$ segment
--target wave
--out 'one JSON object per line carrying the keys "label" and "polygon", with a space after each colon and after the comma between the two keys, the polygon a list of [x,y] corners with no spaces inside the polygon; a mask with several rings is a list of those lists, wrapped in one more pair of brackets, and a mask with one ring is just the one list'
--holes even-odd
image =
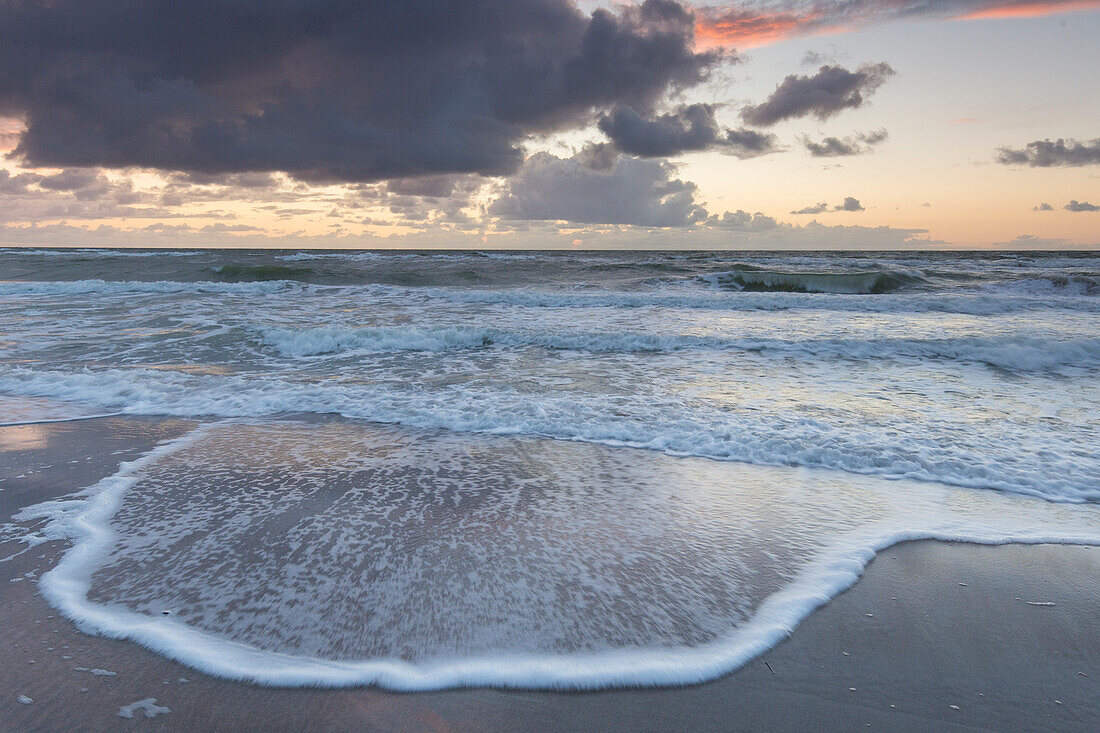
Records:
{"label": "wave", "polygon": [[1100,276],[1081,273],[1076,274],[1054,273],[1048,273],[1035,276],[1001,281],[984,286],[984,290],[1005,290],[1032,295],[1072,295],[1090,297],[1100,296]]}
{"label": "wave", "polygon": [[176,281],[111,281],[99,279],[66,281],[16,281],[0,282],[0,294],[13,295],[53,295],[171,293],[270,293],[300,287],[297,283],[287,281],[245,282],[240,283],[205,281],[186,282]]}
{"label": "wave", "polygon": [[425,288],[420,291],[425,295],[454,302],[477,303],[553,308],[660,308],[745,311],[819,310],[847,312],[908,313],[957,313],[971,315],[992,315],[1015,312],[1067,309],[1100,312],[1100,304],[1090,298],[1077,297],[1072,293],[1045,295],[1022,292],[893,293],[874,298],[853,294],[724,291],[706,292],[691,292],[683,288],[668,288],[648,290],[539,291],[533,290],[470,290]]}
{"label": "wave", "polygon": [[140,368],[69,371],[0,366],[0,392],[65,400],[123,414],[247,418],[306,413],[342,415],[347,418],[461,432],[537,435],[754,464],[830,468],[854,473],[933,481],[958,486],[1014,492],[1058,502],[1100,502],[1100,487],[1096,482],[1098,455],[1078,449],[1088,440],[1087,432],[1064,426],[1006,424],[1001,431],[974,436],[945,424],[934,428],[943,439],[910,439],[911,431],[928,432],[918,424],[825,423],[800,414],[715,411],[684,402],[664,400],[655,420],[652,404],[642,395],[631,401],[596,394],[523,392],[506,387],[452,385],[439,391],[408,390],[399,384],[329,380],[314,382],[285,376],[195,375]]}
{"label": "wave", "polygon": [[485,348],[493,346],[533,347],[605,353],[670,352],[703,349],[733,350],[853,360],[892,358],[943,359],[982,363],[1011,371],[1039,371],[1065,367],[1100,367],[1100,337],[1056,339],[1022,336],[967,337],[944,339],[817,339],[731,338],[685,335],[659,335],[626,332],[544,333],[513,331],[492,328],[436,327],[394,327],[289,329],[280,327],[260,328],[261,339],[285,356],[304,357],[337,354],[358,351],[444,351]]}
{"label": "wave", "polygon": [[794,272],[761,269],[754,267],[741,267],[729,271],[696,276],[698,280],[718,287],[733,288],[743,291],[758,292],[824,293],[839,294],[881,294],[893,292],[925,281],[920,276],[887,270],[863,272]]}
{"label": "wave", "polygon": [[313,269],[306,267],[295,267],[279,265],[263,264],[261,265],[224,265],[212,267],[213,271],[223,280],[230,282],[239,282],[288,281],[298,281],[307,282],[315,274]]}
{"label": "wave", "polygon": [[[33,546],[52,539],[73,543],[38,585],[48,602],[86,630],[133,641],[212,675],[270,685],[344,687],[371,684],[404,691],[476,686],[566,689],[693,684],[726,674],[778,644],[815,609],[855,583],[875,553],[901,541],[928,538],[997,544],[1011,542],[1100,544],[1094,507],[1067,507],[945,490],[939,485],[911,483],[893,491],[870,480],[820,475],[798,476],[775,469],[735,475],[732,501],[690,491],[670,504],[662,491],[640,491],[579,450],[556,464],[579,467],[559,483],[589,485],[583,470],[596,466],[596,492],[566,491],[543,504],[526,497],[525,512],[574,531],[526,536],[504,523],[499,532],[447,533],[447,526],[411,546],[399,544],[411,528],[389,521],[385,544],[375,554],[358,551],[372,539],[372,528],[356,523],[310,531],[309,522],[298,524],[294,554],[310,572],[281,591],[296,601],[291,612],[272,603],[267,579],[260,593],[233,563],[211,563],[208,556],[245,543],[254,556],[245,573],[266,562],[283,576],[287,560],[275,537],[269,551],[254,552],[256,534],[288,516],[285,502],[255,501],[249,490],[205,492],[198,487],[156,484],[159,465],[225,466],[226,438],[244,432],[277,460],[286,460],[301,439],[325,440],[316,427],[283,423],[280,442],[264,441],[254,425],[208,425],[120,466],[118,472],[71,497],[27,507],[13,518],[38,528],[11,525],[11,538]],[[398,620],[372,632],[375,639],[443,624],[450,634],[464,629],[477,639],[499,633],[499,593],[484,593],[485,586],[502,590],[511,603],[511,628],[526,628],[524,639],[597,631],[608,615],[621,637],[614,645],[560,652],[474,647],[409,661],[397,654],[363,654],[340,660],[298,649],[280,649],[279,638],[302,631],[340,641],[342,630],[323,627],[346,603],[340,592],[349,577],[367,578],[389,592],[354,599],[356,608]],[[630,548],[661,528],[662,547],[644,552],[649,568],[589,540],[574,548],[569,541],[606,524],[606,505],[618,502],[624,484],[649,498],[614,523],[616,544]],[[640,630],[667,628],[670,619],[704,619],[717,632],[703,643],[631,644]],[[114,569],[156,603],[127,598],[125,589],[91,600],[92,579],[108,557],[123,558]],[[208,599],[215,612],[232,605],[212,630],[201,615],[156,613],[181,594]],[[590,600],[628,597],[641,580],[639,619],[629,626],[605,608],[593,615]],[[471,586],[435,561],[440,554],[486,558]],[[126,510],[175,491],[188,491],[185,511],[202,516],[203,526],[191,526],[175,501],[153,514]],[[789,499],[780,527],[774,514],[755,511],[760,493],[777,485]],[[526,462],[553,459],[529,444],[516,449],[500,443],[491,460],[506,468],[516,454]],[[562,579],[576,573],[581,566],[588,593],[546,603]],[[509,501],[518,489],[503,487],[462,512],[478,517]],[[471,456],[426,439],[420,447],[429,470],[445,455]],[[164,557],[190,569],[182,591],[164,579]],[[721,611],[697,611],[717,592],[737,583],[737,601],[715,604]],[[646,488],[671,469],[682,482],[680,467],[662,466],[641,475]],[[383,506],[405,507],[409,492],[383,492]],[[394,553],[409,553],[375,573],[361,572]],[[484,463],[459,464],[458,476],[486,473]],[[234,465],[229,481],[249,482],[250,476]],[[418,592],[431,594],[443,604],[416,603]],[[693,510],[711,521],[676,521]],[[679,570],[682,557],[706,559],[694,566]],[[172,532],[188,531],[189,542],[178,543]],[[746,578],[740,573],[750,557],[754,571]],[[263,471],[287,471],[286,465],[265,465]],[[356,450],[353,455],[369,458],[373,450]],[[349,543],[357,557],[342,557]],[[338,541],[354,533],[354,543]]]}
{"label": "wave", "polygon": [[168,256],[179,257],[196,256],[208,253],[200,250],[132,250],[89,248],[72,249],[68,248],[40,249],[6,248],[0,248],[0,253],[15,255],[38,256],[78,256],[84,258],[137,257],[149,257]]}

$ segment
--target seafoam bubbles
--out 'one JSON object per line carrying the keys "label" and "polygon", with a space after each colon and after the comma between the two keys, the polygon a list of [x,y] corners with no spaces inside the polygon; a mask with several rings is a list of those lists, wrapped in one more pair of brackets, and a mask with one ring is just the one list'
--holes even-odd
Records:
{"label": "seafoam bubbles", "polygon": [[1100,507],[1063,505],[987,492],[815,470],[738,465],[623,448],[544,439],[468,435],[351,423],[231,423],[216,425],[127,467],[90,493],[85,513],[58,515],[78,544],[40,584],[49,599],[88,628],[137,641],[212,673],[274,684],[377,684],[406,690],[484,684],[538,687],[692,682],[728,671],[782,638],[809,611],[852,583],[875,550],[907,537],[1100,543]]}

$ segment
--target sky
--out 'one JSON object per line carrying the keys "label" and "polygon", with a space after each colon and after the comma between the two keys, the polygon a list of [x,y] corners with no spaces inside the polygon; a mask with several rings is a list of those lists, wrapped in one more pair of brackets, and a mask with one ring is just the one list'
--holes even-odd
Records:
{"label": "sky", "polygon": [[282,247],[367,248],[1097,249],[1100,242],[1100,0],[810,0],[578,2],[567,0],[158,0],[2,0],[0,9],[0,246]]}

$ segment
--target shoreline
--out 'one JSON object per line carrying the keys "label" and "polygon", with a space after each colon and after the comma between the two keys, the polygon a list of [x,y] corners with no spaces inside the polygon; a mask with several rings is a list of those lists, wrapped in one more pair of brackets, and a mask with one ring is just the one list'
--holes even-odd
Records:
{"label": "shoreline", "polygon": [[[1100,641],[1087,631],[1100,625],[1100,548],[1074,545],[979,545],[924,540],[899,544],[879,553],[855,585],[807,617],[785,641],[724,678],[683,688],[620,689],[586,692],[527,692],[482,688],[414,693],[389,692],[370,687],[337,690],[270,688],[209,677],[129,642],[86,636],[64,620],[38,596],[35,581],[69,545],[48,543],[0,564],[0,625],[7,637],[0,653],[0,716],[12,730],[52,730],[63,720],[67,729],[111,729],[132,723],[117,716],[119,707],[152,697],[172,712],[147,721],[138,710],[136,721],[169,729],[292,729],[312,726],[330,729],[588,729],[795,728],[828,722],[831,727],[889,726],[893,728],[941,730],[961,726],[1091,729],[1100,719]],[[108,418],[37,426],[35,431],[0,428],[0,510],[35,503],[87,486],[193,424],[177,420]],[[13,449],[12,435],[21,432],[24,449]],[[75,667],[112,671],[114,675],[77,671]],[[19,704],[19,694],[35,702]]]}

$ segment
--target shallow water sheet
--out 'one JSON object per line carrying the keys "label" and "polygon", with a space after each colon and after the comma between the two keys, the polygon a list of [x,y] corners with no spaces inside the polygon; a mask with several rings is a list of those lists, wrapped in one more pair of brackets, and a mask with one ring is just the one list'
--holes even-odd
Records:
{"label": "shallow water sheet", "polygon": [[728,672],[781,640],[808,613],[854,582],[875,551],[903,539],[926,537],[994,542],[1100,542],[1100,517],[1094,504],[1060,504],[995,492],[813,469],[768,467],[666,455],[655,451],[528,437],[472,435],[346,422],[230,422],[210,425],[123,468],[88,492],[85,510],[58,513],[76,544],[41,584],[48,598],[87,630],[129,638],[211,673],[276,685],[353,685],[373,683],[402,690],[470,685],[579,688],[695,682]]}

